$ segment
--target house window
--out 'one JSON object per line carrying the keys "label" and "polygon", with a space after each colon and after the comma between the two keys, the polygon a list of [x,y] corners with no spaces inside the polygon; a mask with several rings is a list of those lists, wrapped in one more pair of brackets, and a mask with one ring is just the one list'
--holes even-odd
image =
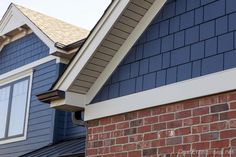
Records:
{"label": "house window", "polygon": [[0,125],[0,140],[10,139],[16,137],[24,136],[25,127],[26,121],[26,115],[28,103],[29,91],[30,77],[27,77],[10,83],[3,86],[0,86]]}

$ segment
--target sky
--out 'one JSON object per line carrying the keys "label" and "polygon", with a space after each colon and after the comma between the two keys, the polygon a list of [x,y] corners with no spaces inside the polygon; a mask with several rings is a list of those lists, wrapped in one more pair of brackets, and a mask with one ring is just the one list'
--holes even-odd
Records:
{"label": "sky", "polygon": [[86,29],[91,30],[100,18],[105,10],[108,6],[110,4],[111,0],[0,0],[0,17],[1,19],[11,2],[16,4],[21,5],[30,9],[46,14],[50,16],[55,17],[64,21]]}

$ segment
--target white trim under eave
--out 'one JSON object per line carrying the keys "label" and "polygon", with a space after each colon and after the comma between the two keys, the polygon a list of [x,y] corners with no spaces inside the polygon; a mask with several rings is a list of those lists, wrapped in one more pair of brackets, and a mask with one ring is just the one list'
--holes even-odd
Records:
{"label": "white trim under eave", "polygon": [[117,98],[101,102],[88,105],[85,108],[85,121],[101,118],[129,112],[153,107],[172,103],[204,96],[220,93],[228,91],[235,90],[236,88],[235,80],[236,76],[236,68],[231,69],[207,75],[192,79],[180,82],[149,90]]}
{"label": "white trim under eave", "polygon": [[154,18],[158,13],[164,5],[166,2],[166,0],[156,0],[154,3],[147,12],[136,27],[135,28],[128,38],[121,47],[109,63],[106,67],[102,73],[95,82],[88,92],[86,96],[87,97],[86,102],[88,104],[91,102],[101,88],[102,87],[113,72],[127,54],[132,47]]}
{"label": "white trim under eave", "polygon": [[92,33],[88,38],[75,57],[67,69],[56,84],[53,89],[59,89],[57,90],[67,91],[76,78],[78,74],[83,68],[86,64],[97,48],[107,34],[118,18],[129,2],[129,0],[114,0],[111,5],[106,12],[106,13],[102,18],[95,28],[92,32]]}

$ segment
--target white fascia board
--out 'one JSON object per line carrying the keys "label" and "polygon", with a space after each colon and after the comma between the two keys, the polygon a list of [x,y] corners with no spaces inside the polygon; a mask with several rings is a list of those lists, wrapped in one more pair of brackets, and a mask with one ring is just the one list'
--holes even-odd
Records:
{"label": "white fascia board", "polygon": [[51,102],[50,105],[51,108],[60,109],[60,110],[64,110],[68,111],[73,112],[81,110],[84,110],[85,106],[85,95],[75,93],[71,92],[65,92],[65,98],[63,99],[56,100]]}
{"label": "white fascia board", "polygon": [[180,82],[149,90],[117,98],[101,102],[88,105],[85,108],[85,121],[101,118],[129,112],[158,106],[186,100],[210,95],[224,92],[234,90],[236,89],[235,79],[236,77],[236,68],[228,70],[219,72],[196,78]]}
{"label": "white fascia board", "polygon": [[90,89],[87,94],[87,98],[86,103],[89,104],[93,99],[101,88],[102,87],[113,72],[127,54],[132,47],[154,18],[158,13],[162,7],[163,7],[166,2],[166,0],[156,0],[154,3],[147,12],[139,23],[135,28],[128,38],[121,47],[109,63]]}
{"label": "white fascia board", "polygon": [[126,7],[129,2],[129,0],[114,0],[111,5],[108,9],[106,13],[103,17],[99,22],[80,50],[72,61],[70,65],[56,84],[54,88],[55,89],[61,90],[63,91],[67,91],[78,75],[83,68],[94,53],[95,52],[97,48],[105,37],[123,11]]}

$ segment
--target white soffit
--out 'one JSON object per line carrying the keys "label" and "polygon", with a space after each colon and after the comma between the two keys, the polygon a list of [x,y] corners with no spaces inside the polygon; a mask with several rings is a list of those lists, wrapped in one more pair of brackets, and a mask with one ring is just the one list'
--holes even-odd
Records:
{"label": "white soffit", "polygon": [[115,0],[108,10],[107,12],[89,37],[86,42],[65,72],[61,78],[54,87],[55,91],[57,89],[64,91],[69,91],[87,95],[86,96],[86,102],[89,103],[93,98],[105,82],[128,52],[137,39],[141,36],[142,33],[147,27],[166,2],[166,0],[129,0]]}

